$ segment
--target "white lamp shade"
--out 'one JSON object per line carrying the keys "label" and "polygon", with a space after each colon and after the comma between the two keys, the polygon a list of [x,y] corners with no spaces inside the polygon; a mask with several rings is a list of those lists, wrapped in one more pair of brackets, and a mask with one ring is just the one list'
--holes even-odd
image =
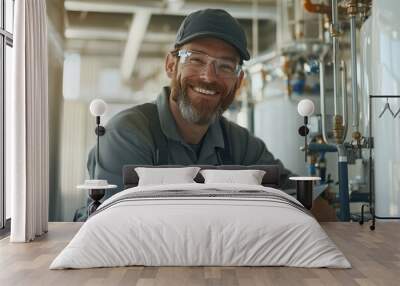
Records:
{"label": "white lamp shade", "polygon": [[314,111],[315,107],[314,108],[314,103],[309,99],[302,99],[298,104],[297,109],[299,114],[304,117],[312,115]]}
{"label": "white lamp shade", "polygon": [[90,111],[93,116],[101,116],[105,113],[107,105],[105,101],[100,99],[94,99],[90,104]]}

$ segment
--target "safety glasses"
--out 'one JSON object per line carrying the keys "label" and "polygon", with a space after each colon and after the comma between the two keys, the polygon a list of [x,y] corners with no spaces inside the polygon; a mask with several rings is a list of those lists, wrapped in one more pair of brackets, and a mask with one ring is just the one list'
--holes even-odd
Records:
{"label": "safety glasses", "polygon": [[180,59],[180,63],[188,69],[194,73],[200,73],[204,72],[209,64],[214,64],[215,71],[217,76],[222,78],[226,78],[230,79],[238,77],[242,68],[240,65],[233,61],[226,59],[217,58],[209,56],[205,53],[191,50],[180,49],[177,54]]}

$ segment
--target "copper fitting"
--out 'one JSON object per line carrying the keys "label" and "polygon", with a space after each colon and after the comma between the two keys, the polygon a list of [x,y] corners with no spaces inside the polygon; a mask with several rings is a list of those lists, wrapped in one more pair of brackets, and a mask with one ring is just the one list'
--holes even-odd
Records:
{"label": "copper fitting", "polygon": [[327,142],[324,142],[323,137],[321,135],[317,135],[315,138],[316,142],[319,144],[324,144]]}
{"label": "copper fitting", "polygon": [[291,60],[287,57],[285,57],[281,68],[282,68],[283,71],[287,78],[287,92],[288,96],[291,96],[292,92],[292,88],[290,84],[290,83],[292,76],[292,64]]}
{"label": "copper fitting", "polygon": [[360,146],[361,145],[362,137],[361,133],[357,131],[356,131],[352,133],[353,142],[355,142],[357,146]]}
{"label": "copper fitting", "polygon": [[349,1],[349,2],[347,6],[347,14],[350,16],[356,16],[357,12],[358,12],[357,5],[357,0],[353,0]]}
{"label": "copper fitting", "polygon": [[335,115],[334,118],[334,122],[333,135],[335,139],[337,144],[339,144],[342,142],[344,133],[343,118],[341,115]]}
{"label": "copper fitting", "polygon": [[358,142],[359,142],[362,137],[361,133],[357,131],[356,131],[352,133],[352,138]]}
{"label": "copper fitting", "polygon": [[304,0],[303,5],[305,10],[311,13],[328,14],[332,13],[331,12],[331,10],[330,6],[322,4],[315,4],[310,0]]}
{"label": "copper fitting", "polygon": [[329,28],[330,33],[332,37],[336,37],[340,36],[340,33],[336,27],[333,26],[335,25],[331,24]]}
{"label": "copper fitting", "polygon": [[[325,14],[329,20],[330,22],[331,20],[332,15],[331,6],[329,5],[312,3],[312,0],[304,0],[303,2],[303,6],[305,10],[311,13]],[[339,14],[345,14],[347,9],[340,6],[339,5],[338,10]],[[370,0],[359,0],[362,1],[372,1]],[[352,1],[354,0],[350,0]]]}
{"label": "copper fitting", "polygon": [[292,63],[288,56],[284,57],[284,61],[282,65],[282,69],[284,73],[288,76],[291,74],[292,74],[292,66],[291,68]]}
{"label": "copper fitting", "polygon": [[359,14],[363,17],[367,17],[369,14],[371,10],[372,6],[372,0],[359,0],[358,5],[358,10]]}

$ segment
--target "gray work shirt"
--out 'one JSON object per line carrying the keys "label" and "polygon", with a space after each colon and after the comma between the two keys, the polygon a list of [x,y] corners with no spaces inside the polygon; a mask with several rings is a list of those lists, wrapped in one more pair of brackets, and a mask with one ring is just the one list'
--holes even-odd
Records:
{"label": "gray work shirt", "polygon": [[[120,186],[114,193],[123,190],[122,171],[123,166],[128,164],[143,165],[157,165],[156,153],[157,149],[151,132],[149,119],[138,108],[133,107],[119,113],[112,118],[105,127],[106,132],[100,139],[100,161],[96,157],[95,147],[91,150],[88,160],[88,168],[91,178],[107,179],[109,183]],[[167,139],[168,149],[168,165],[221,165],[220,158],[217,153],[217,148],[225,148],[222,132],[220,119],[210,125],[202,141],[200,149],[197,153],[195,149],[184,141],[178,130],[169,106],[169,95],[171,90],[165,86],[155,102],[157,108],[162,132]],[[250,134],[248,130],[228,120],[225,128],[231,154],[233,165],[253,165],[260,164],[281,166],[281,185],[283,189],[292,188],[293,184],[288,179],[290,173],[267,149],[263,141]]]}

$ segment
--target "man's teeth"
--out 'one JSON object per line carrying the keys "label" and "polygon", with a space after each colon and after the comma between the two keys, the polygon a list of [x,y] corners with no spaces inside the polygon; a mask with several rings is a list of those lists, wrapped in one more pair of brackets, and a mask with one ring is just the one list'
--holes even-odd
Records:
{"label": "man's teeth", "polygon": [[204,89],[198,87],[194,87],[194,90],[197,92],[209,95],[213,95],[216,94],[216,91]]}

